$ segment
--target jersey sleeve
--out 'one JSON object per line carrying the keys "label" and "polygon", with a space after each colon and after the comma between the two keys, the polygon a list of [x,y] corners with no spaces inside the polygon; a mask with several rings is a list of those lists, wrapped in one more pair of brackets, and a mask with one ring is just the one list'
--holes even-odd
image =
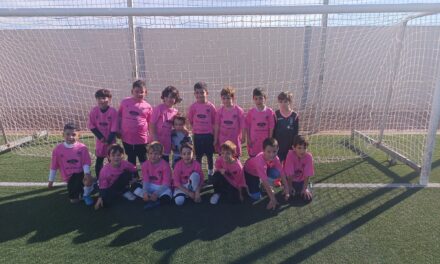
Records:
{"label": "jersey sleeve", "polygon": [[269,129],[274,129],[275,125],[275,115],[272,109],[270,109],[268,110],[269,118]]}
{"label": "jersey sleeve", "polygon": [[177,162],[174,169],[173,173],[172,182],[173,180],[173,185],[176,187],[180,187],[181,185],[180,179],[179,175],[181,170],[179,162]]}
{"label": "jersey sleeve", "polygon": [[194,109],[193,105],[191,105],[188,111],[188,115],[187,117],[189,122],[192,127],[193,125],[193,121]]}
{"label": "jersey sleeve", "polygon": [[116,109],[112,108],[113,112],[112,110],[112,121],[111,130],[109,131],[114,132],[119,132],[119,117],[118,113]]}
{"label": "jersey sleeve", "polygon": [[142,181],[145,182],[143,183],[149,182],[149,174],[148,161],[144,161],[141,166]]}
{"label": "jersey sleeve", "polygon": [[157,123],[159,119],[161,113],[160,113],[161,111],[160,106],[156,106],[158,107],[154,107],[152,111],[151,118],[151,123],[157,126]]}
{"label": "jersey sleeve", "polygon": [[239,127],[239,131],[240,130],[244,129],[246,127],[245,124],[245,115],[243,109],[239,107],[237,107],[238,111],[237,110],[238,114]]}
{"label": "jersey sleeve", "polygon": [[52,152],[51,162],[50,169],[53,170],[57,170],[59,168],[58,159],[58,152],[56,147]]}
{"label": "jersey sleeve", "polygon": [[223,169],[223,163],[221,159],[223,158],[219,157],[218,157],[215,162],[215,170],[220,171],[218,170]]}
{"label": "jersey sleeve", "polygon": [[212,103],[211,106],[211,121],[212,125],[213,125],[217,124],[215,123],[216,121],[216,115],[217,111],[214,105]]}
{"label": "jersey sleeve", "polygon": [[82,163],[83,161],[82,165],[86,165],[91,166],[91,159],[88,148],[85,146],[83,147],[82,156]]}
{"label": "jersey sleeve", "polygon": [[239,160],[237,160],[238,165],[237,166],[239,169],[239,173],[237,175],[238,179],[237,177],[237,185],[240,187],[246,187],[246,184],[244,174],[244,170],[243,166]]}
{"label": "jersey sleeve", "polygon": [[165,162],[164,170],[163,181],[163,185],[169,186],[171,185],[171,181],[172,175],[170,166]]}
{"label": "jersey sleeve", "polygon": [[304,177],[309,177],[314,176],[314,165],[313,158],[311,154],[307,153],[305,158],[306,160],[304,169],[303,173]]}
{"label": "jersey sleeve", "polygon": [[294,171],[295,171],[293,159],[294,158],[291,151],[289,151],[286,158],[284,162],[284,174],[289,177],[294,175]]}
{"label": "jersey sleeve", "polygon": [[88,124],[88,128],[91,130],[96,128],[96,123],[94,121],[95,119],[93,118],[94,112],[94,108],[90,111],[89,115]]}

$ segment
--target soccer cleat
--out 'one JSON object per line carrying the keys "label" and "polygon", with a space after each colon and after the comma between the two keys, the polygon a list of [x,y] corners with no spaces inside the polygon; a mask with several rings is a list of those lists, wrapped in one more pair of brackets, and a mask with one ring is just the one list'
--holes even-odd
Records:
{"label": "soccer cleat", "polygon": [[93,205],[94,203],[94,201],[92,197],[88,195],[89,196],[84,196],[83,199],[86,205],[89,206]]}
{"label": "soccer cleat", "polygon": [[259,192],[255,192],[257,193],[250,193],[249,196],[250,196],[252,200],[257,201],[261,199],[261,193]]}
{"label": "soccer cleat", "polygon": [[128,191],[124,193],[123,196],[124,198],[130,201],[134,201],[136,198],[136,197],[132,192]]}
{"label": "soccer cleat", "polygon": [[142,199],[143,199],[144,192],[142,188],[139,187],[135,189],[133,193],[138,197]]}
{"label": "soccer cleat", "polygon": [[160,201],[158,200],[154,201],[151,201],[147,202],[144,206],[144,210],[146,210],[154,208],[160,205]]}
{"label": "soccer cleat", "polygon": [[216,205],[219,201],[220,197],[220,194],[219,193],[215,193],[211,196],[210,201],[210,202],[212,205]]}

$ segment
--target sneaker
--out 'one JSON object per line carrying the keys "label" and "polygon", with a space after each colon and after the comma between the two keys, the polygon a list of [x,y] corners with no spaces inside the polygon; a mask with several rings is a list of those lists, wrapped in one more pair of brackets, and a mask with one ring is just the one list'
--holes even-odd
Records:
{"label": "sneaker", "polygon": [[134,201],[136,198],[136,197],[132,192],[128,191],[124,193],[123,196],[125,198],[130,201]]}
{"label": "sneaker", "polygon": [[280,179],[276,179],[275,181],[274,179],[274,186],[277,187],[281,187],[281,180]]}
{"label": "sneaker", "polygon": [[84,196],[83,199],[86,205],[89,206],[93,205],[94,203],[94,201],[92,197],[88,195],[89,196]]}
{"label": "sneaker", "polygon": [[160,205],[160,201],[158,200],[154,201],[151,201],[147,202],[144,206],[144,210],[146,210],[154,208]]}
{"label": "sneaker", "polygon": [[142,199],[143,199],[143,196],[144,192],[142,188],[139,187],[135,189],[133,193],[138,197]]}
{"label": "sneaker", "polygon": [[220,194],[219,193],[215,193],[211,196],[210,201],[210,202],[212,205],[216,205],[218,202],[220,198]]}
{"label": "sneaker", "polygon": [[257,201],[261,199],[261,193],[259,192],[255,192],[257,193],[251,193],[249,194],[252,200]]}

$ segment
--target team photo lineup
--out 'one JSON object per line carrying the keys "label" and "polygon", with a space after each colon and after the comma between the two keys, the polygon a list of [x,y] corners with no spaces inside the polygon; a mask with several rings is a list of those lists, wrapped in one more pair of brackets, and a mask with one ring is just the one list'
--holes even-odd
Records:
{"label": "team photo lineup", "polygon": [[[203,186],[212,186],[214,192],[208,201],[213,205],[220,203],[240,203],[247,199],[253,202],[260,201],[266,194],[268,198],[267,209],[276,209],[279,204],[274,187],[282,187],[282,199],[286,202],[297,198],[305,203],[313,201],[308,178],[314,175],[313,155],[308,150],[308,139],[299,134],[299,116],[292,109],[293,96],[291,92],[281,92],[277,97],[279,109],[274,111],[266,105],[266,94],[262,88],[255,88],[252,93],[254,107],[245,111],[235,103],[235,88],[227,85],[220,93],[222,105],[217,107],[208,100],[208,85],[204,82],[197,82],[194,86],[195,101],[185,113],[181,113],[174,107],[183,100],[175,86],[167,86],[161,93],[162,103],[153,107],[146,101],[147,87],[145,81],[137,80],[132,84],[131,95],[121,101],[118,110],[111,105],[112,93],[106,89],[99,89],[95,94],[97,105],[91,109],[88,119],[88,128],[96,138],[95,153],[95,172],[91,172],[92,159],[88,147],[79,141],[79,129],[75,123],[66,123],[63,128],[64,141],[53,148],[47,187],[52,188],[59,169],[62,180],[67,183],[68,198],[72,204],[83,200],[86,205],[97,209],[109,207],[120,198],[130,201],[143,200],[143,209],[150,209],[163,205],[174,205],[181,206],[188,200],[198,204],[202,201],[201,194]],[[242,164],[242,144],[247,146],[248,159]],[[205,155],[208,169],[206,179],[201,163]],[[123,145],[116,143],[118,137]],[[138,173],[137,161],[141,169]]]}

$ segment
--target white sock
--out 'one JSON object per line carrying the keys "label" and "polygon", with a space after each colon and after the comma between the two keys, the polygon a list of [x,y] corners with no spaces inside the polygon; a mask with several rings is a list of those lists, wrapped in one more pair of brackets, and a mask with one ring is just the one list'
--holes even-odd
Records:
{"label": "white sock", "polygon": [[85,196],[89,196],[93,190],[93,185],[89,186],[84,186],[83,189],[83,195]]}
{"label": "white sock", "polygon": [[213,170],[212,169],[208,169],[208,175],[212,175],[211,176],[213,175]]}

